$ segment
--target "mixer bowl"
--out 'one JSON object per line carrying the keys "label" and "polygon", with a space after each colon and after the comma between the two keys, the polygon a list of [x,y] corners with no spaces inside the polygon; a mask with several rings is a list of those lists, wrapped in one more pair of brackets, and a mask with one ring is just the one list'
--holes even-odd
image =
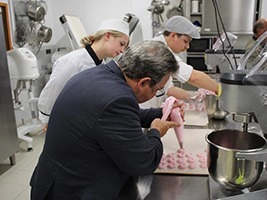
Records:
{"label": "mixer bowl", "polygon": [[263,170],[263,162],[247,160],[242,158],[236,158],[236,153],[241,152],[245,153],[263,150],[266,146],[266,140],[258,134],[229,129],[225,129],[223,130],[215,131],[210,133],[206,135],[206,140],[208,144],[208,150],[207,154],[208,160],[208,170],[210,175],[218,184],[226,189],[235,190],[241,190],[247,188],[251,186],[257,182]]}

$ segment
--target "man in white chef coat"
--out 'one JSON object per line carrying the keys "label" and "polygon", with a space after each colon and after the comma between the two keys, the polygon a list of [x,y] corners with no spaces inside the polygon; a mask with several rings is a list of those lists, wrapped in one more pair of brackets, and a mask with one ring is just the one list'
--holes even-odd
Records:
{"label": "man in white chef coat", "polygon": [[[170,49],[174,55],[176,59],[179,64],[179,70],[175,73],[174,73],[165,86],[165,91],[168,91],[167,96],[174,96],[178,99],[188,99],[190,94],[180,88],[174,86],[172,78],[175,78],[182,83],[188,82],[188,83],[199,88],[203,88],[212,91],[214,91],[219,97],[221,93],[221,85],[215,80],[205,73],[201,71],[195,70],[192,66],[187,64],[180,58],[178,54],[182,52],[187,50],[192,39],[199,39],[200,35],[197,29],[193,23],[185,17],[179,16],[173,16],[166,22],[163,33],[153,38],[152,40],[161,41],[167,45]],[[155,107],[159,107],[166,97],[166,96],[166,95],[159,98],[155,97],[148,101],[139,105],[143,108]]]}

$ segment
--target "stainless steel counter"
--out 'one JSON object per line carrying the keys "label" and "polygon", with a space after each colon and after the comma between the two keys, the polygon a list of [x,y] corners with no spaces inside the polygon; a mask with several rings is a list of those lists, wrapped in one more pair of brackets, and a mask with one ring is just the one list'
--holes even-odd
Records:
{"label": "stainless steel counter", "polygon": [[[175,200],[205,200],[209,199],[208,184],[208,176],[193,176],[171,175],[165,175],[159,174],[161,175],[155,175],[148,177],[144,177],[152,180],[152,184],[144,184],[137,186],[137,179],[130,179],[127,184],[121,196],[120,200]],[[144,191],[149,191],[149,194],[144,198]],[[145,180],[142,181],[145,182]]]}
{"label": "stainless steel counter", "polygon": [[[255,184],[249,192],[249,190],[240,192],[230,192],[225,190],[217,185],[208,175],[205,176],[193,175],[155,174],[150,176],[145,177],[137,178],[131,178],[127,183],[120,196],[120,200],[198,200],[221,199],[235,199],[239,200],[244,199],[267,199],[267,175],[266,169],[261,179]],[[242,129],[242,124],[238,124],[232,121],[229,115],[226,120],[211,120],[207,126],[203,127],[185,127],[188,128],[199,128],[206,129],[208,128],[218,130],[218,129],[235,128]],[[218,194],[217,196],[213,194]]]}

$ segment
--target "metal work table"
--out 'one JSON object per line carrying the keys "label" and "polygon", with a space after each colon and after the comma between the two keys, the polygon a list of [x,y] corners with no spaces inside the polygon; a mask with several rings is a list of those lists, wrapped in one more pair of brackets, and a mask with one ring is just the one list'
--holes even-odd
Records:
{"label": "metal work table", "polygon": [[[160,174],[156,174],[142,178],[142,181],[137,183],[137,178],[131,178],[127,183],[120,196],[120,200],[198,200],[221,199],[229,200],[233,199],[237,200],[250,199],[248,200],[255,199],[255,200],[262,199],[267,199],[267,187],[266,189],[267,181],[266,169],[265,172],[260,180],[251,188],[251,192],[256,191],[252,195],[247,188],[244,192],[242,191],[233,193],[233,192],[225,194],[227,191],[220,187],[207,175],[188,175]],[[188,128],[199,128],[205,129],[207,128],[216,130],[230,128],[228,129],[236,128],[241,129],[241,123],[240,126],[235,122],[231,121],[231,115],[229,115],[226,120],[211,120],[207,126],[203,127],[185,127]],[[211,197],[212,193],[216,198]],[[213,193],[217,193],[215,196]]]}
{"label": "metal work table", "polygon": [[[130,179],[125,187],[125,189],[122,194],[120,200],[179,200],[205,200],[209,199],[208,184],[208,176],[196,176],[170,175],[156,174],[152,176],[144,177],[153,181],[148,183],[138,187],[136,183],[136,179]],[[140,191],[149,191],[149,194],[144,198],[142,198],[142,195],[139,195]]]}

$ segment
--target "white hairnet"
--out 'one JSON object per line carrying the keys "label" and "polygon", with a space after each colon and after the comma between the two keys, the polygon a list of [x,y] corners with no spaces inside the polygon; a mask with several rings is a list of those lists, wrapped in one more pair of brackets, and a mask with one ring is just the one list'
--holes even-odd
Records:
{"label": "white hairnet", "polygon": [[164,30],[171,32],[175,32],[179,34],[184,34],[189,36],[195,39],[199,39],[200,38],[200,34],[196,27],[191,21],[184,17],[180,16],[173,16],[167,21],[165,25]]}

